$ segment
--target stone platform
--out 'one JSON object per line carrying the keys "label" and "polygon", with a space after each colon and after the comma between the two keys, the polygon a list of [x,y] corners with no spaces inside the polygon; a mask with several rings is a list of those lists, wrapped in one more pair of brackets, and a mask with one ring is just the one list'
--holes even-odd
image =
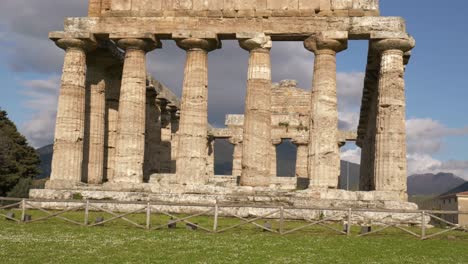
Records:
{"label": "stone platform", "polygon": [[[70,190],[49,189],[39,190],[31,190],[30,195],[31,199],[41,199],[50,201],[37,203],[44,208],[59,209],[71,207],[73,203],[54,202],[54,200],[73,200],[78,198],[85,200],[102,201],[101,207],[115,211],[128,212],[137,209],[138,204],[144,202],[151,202],[157,210],[173,213],[182,213],[186,214],[203,212],[217,204],[228,207],[225,211],[225,215],[234,214],[241,217],[260,216],[267,214],[276,208],[282,207],[289,208],[291,214],[284,217],[294,219],[302,218],[311,219],[316,219],[333,215],[338,212],[338,219],[341,211],[344,215],[348,208],[375,211],[361,214],[376,221],[390,221],[410,218],[412,214],[396,213],[379,213],[378,210],[414,211],[418,209],[416,204],[406,202],[399,192],[354,192],[342,190],[322,189],[313,189],[299,190],[291,189],[296,178],[279,178],[280,184],[262,188],[245,187],[237,186],[235,177],[215,177],[209,185],[199,186],[186,186],[174,184],[167,181],[168,177],[157,175],[149,183],[126,186],[126,190],[122,192],[122,185],[108,184],[96,186],[80,186]],[[364,221],[364,218],[356,215],[354,221]],[[323,211],[299,208],[314,208],[327,209]],[[410,223],[420,223],[419,219],[413,219]]]}

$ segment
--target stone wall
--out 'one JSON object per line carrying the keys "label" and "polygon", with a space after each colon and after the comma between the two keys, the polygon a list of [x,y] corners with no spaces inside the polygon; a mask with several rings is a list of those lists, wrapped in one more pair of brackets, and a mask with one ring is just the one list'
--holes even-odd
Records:
{"label": "stone wall", "polygon": [[377,16],[379,13],[379,4],[378,0],[89,0],[89,16],[220,16],[236,16],[238,15],[251,17],[258,16],[266,17],[273,16],[311,16],[316,15],[357,16]]}

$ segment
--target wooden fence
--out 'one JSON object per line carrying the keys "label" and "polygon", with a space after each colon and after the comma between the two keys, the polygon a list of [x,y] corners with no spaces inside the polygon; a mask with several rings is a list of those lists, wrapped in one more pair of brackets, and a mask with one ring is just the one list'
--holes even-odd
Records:
{"label": "wooden fence", "polygon": [[[392,227],[418,238],[424,240],[436,237],[451,231],[455,231],[468,233],[468,225],[461,225],[448,221],[442,217],[446,215],[468,215],[468,212],[450,211],[394,210],[372,209],[337,208],[290,207],[278,206],[233,205],[225,204],[184,204],[149,202],[94,201],[90,200],[47,200],[8,198],[0,197],[0,215],[6,219],[21,224],[29,224],[56,218],[75,225],[91,227],[98,226],[120,219],[138,228],[149,230],[159,230],[178,223],[184,223],[191,228],[198,229],[211,233],[222,233],[249,224],[268,232],[285,235],[297,232],[313,226],[320,226],[340,235],[351,236],[353,226],[359,226],[362,230],[356,235],[361,236],[367,236],[381,232]],[[391,223],[369,217],[366,213],[385,213],[391,215],[403,215],[408,217]],[[200,212],[186,216],[179,216],[173,213],[169,213],[167,209],[173,207],[193,207],[198,209],[202,208]],[[261,209],[266,212],[260,216],[244,217],[228,209],[255,208]],[[123,205],[131,205],[134,209],[124,213],[102,208],[104,204]],[[213,226],[205,227],[190,220],[199,216],[213,217]],[[222,228],[218,225],[221,215],[240,220],[240,223],[233,224]],[[107,219],[102,219],[93,223],[90,222],[90,211],[106,213],[112,216]],[[171,218],[168,223],[152,226],[152,219],[158,215],[164,215]],[[37,204],[46,203],[62,204],[62,210],[46,210]],[[70,212],[83,212],[83,222],[78,221],[65,217],[65,214]],[[144,225],[128,218],[131,214],[145,214],[147,220]],[[296,213],[297,211],[316,212],[322,216],[317,219],[310,219]],[[439,229],[428,234],[428,223],[435,222],[445,225],[445,229]],[[300,226],[288,229],[285,224],[289,222],[289,217],[302,221]],[[29,218],[27,213],[31,210],[39,211],[47,215],[35,219]],[[278,222],[279,228],[274,228],[270,225],[257,223],[261,220],[274,220]],[[22,214],[19,218],[1,211],[12,209],[18,210]],[[361,223],[353,223],[354,216],[362,219]],[[343,223],[343,229],[337,228],[337,222]],[[408,226],[414,224],[418,222],[417,228]],[[369,228],[366,232],[362,232],[363,228]],[[323,212],[328,212],[324,217]]]}

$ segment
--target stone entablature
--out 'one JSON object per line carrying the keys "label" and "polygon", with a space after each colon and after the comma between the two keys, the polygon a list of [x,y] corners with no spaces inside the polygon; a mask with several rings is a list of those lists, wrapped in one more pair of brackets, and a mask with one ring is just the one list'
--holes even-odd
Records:
{"label": "stone entablature", "polygon": [[264,17],[287,16],[291,17],[302,16],[348,16],[352,17],[367,16],[379,16],[379,0],[91,0],[89,4],[89,16],[138,16],[142,17],[161,16],[169,17],[178,16],[185,16],[202,17],[206,16],[215,17]]}

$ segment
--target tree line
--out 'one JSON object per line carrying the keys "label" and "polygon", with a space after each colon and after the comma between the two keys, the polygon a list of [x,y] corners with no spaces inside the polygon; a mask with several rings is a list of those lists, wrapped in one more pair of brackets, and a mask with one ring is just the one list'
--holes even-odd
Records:
{"label": "tree line", "polygon": [[9,119],[6,111],[0,108],[0,196],[4,196],[24,198],[28,196],[29,190],[34,178],[40,174],[40,159],[35,149],[29,145],[25,137],[19,133],[15,124]]}

